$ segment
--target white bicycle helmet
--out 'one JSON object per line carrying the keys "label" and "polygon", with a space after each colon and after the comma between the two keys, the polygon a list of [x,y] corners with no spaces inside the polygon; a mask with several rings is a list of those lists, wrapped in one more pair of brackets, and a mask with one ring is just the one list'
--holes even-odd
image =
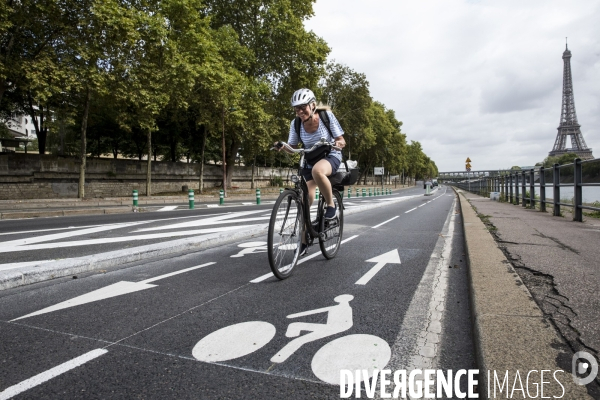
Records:
{"label": "white bicycle helmet", "polygon": [[316,98],[314,94],[311,90],[306,88],[303,88],[296,91],[293,95],[291,99],[291,106],[293,107],[308,104],[312,102],[316,102]]}

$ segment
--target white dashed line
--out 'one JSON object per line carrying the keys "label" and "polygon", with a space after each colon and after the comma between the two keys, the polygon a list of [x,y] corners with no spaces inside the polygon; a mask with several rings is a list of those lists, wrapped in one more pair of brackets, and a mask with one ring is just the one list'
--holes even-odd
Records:
{"label": "white dashed line", "polygon": [[399,216],[396,216],[392,218],[377,225],[372,227],[373,228],[377,228],[397,218],[399,218]]}
{"label": "white dashed line", "polygon": [[407,213],[411,212],[417,209],[419,207],[415,207],[415,208],[409,210],[404,213]]}

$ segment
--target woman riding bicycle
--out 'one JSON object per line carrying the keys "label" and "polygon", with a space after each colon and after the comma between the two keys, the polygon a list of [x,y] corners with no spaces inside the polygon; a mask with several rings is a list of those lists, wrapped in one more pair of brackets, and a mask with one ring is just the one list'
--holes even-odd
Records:
{"label": "woman riding bicycle", "polygon": [[[311,90],[304,88],[296,91],[292,96],[291,105],[295,111],[297,118],[300,118],[300,138],[296,132],[294,120],[291,121],[288,143],[292,148],[298,148],[298,143],[302,142],[305,149],[310,148],[323,138],[328,142],[334,141],[336,147],[341,148],[345,147],[344,133],[338,121],[331,111],[326,107],[330,123],[331,135],[321,119],[317,110],[316,97]],[[331,220],[336,217],[336,209],[333,199],[331,183],[327,177],[337,172],[342,159],[342,153],[335,149],[331,149],[330,153],[313,165],[307,165],[303,170],[302,174],[306,181],[309,192],[309,201],[311,207],[315,196],[316,188],[318,187],[327,204],[325,219]],[[281,151],[282,147],[277,149]],[[283,147],[284,150],[289,151]]]}

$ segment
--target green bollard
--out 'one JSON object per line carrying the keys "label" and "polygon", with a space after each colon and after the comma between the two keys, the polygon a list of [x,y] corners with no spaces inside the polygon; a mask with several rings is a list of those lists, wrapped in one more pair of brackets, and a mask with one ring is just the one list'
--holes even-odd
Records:
{"label": "green bollard", "polygon": [[261,193],[259,188],[257,188],[256,191],[256,204],[259,205],[261,204]]}
{"label": "green bollard", "polygon": [[189,209],[194,209],[194,201],[195,203],[194,195],[194,191],[191,189],[189,189],[188,194],[189,205]]}
{"label": "green bollard", "polygon": [[132,196],[133,198],[133,206],[137,207],[138,205],[138,190],[133,190]]}
{"label": "green bollard", "polygon": [[319,198],[319,188],[316,188],[315,195],[315,200],[318,200]]}
{"label": "green bollard", "polygon": [[356,188],[356,196],[357,198],[360,197],[360,192],[358,188]]}
{"label": "green bollard", "polygon": [[372,190],[370,187],[368,190],[368,196],[371,197],[372,195]]}
{"label": "green bollard", "polygon": [[347,190],[347,198],[351,198],[351,189],[350,186]]}
{"label": "green bollard", "polygon": [[366,190],[364,187],[362,190],[362,197],[366,197]]}
{"label": "green bollard", "polygon": [[219,193],[220,193],[219,198],[219,204],[222,205],[224,204],[224,191],[222,188]]}
{"label": "green bollard", "polygon": [[279,191],[280,194],[282,194],[284,189],[282,188],[280,188]]}

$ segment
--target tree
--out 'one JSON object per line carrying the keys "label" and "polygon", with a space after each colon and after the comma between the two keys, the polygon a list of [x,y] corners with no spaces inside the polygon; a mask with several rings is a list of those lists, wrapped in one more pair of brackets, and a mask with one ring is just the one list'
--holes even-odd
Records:
{"label": "tree", "polygon": [[319,89],[323,102],[330,106],[343,129],[346,146],[344,151],[350,159],[359,159],[361,149],[369,148],[375,143],[375,133],[369,128],[369,111],[372,101],[369,91],[369,84],[364,74],[358,73],[346,66],[332,62],[327,65],[325,77],[320,81]]}

